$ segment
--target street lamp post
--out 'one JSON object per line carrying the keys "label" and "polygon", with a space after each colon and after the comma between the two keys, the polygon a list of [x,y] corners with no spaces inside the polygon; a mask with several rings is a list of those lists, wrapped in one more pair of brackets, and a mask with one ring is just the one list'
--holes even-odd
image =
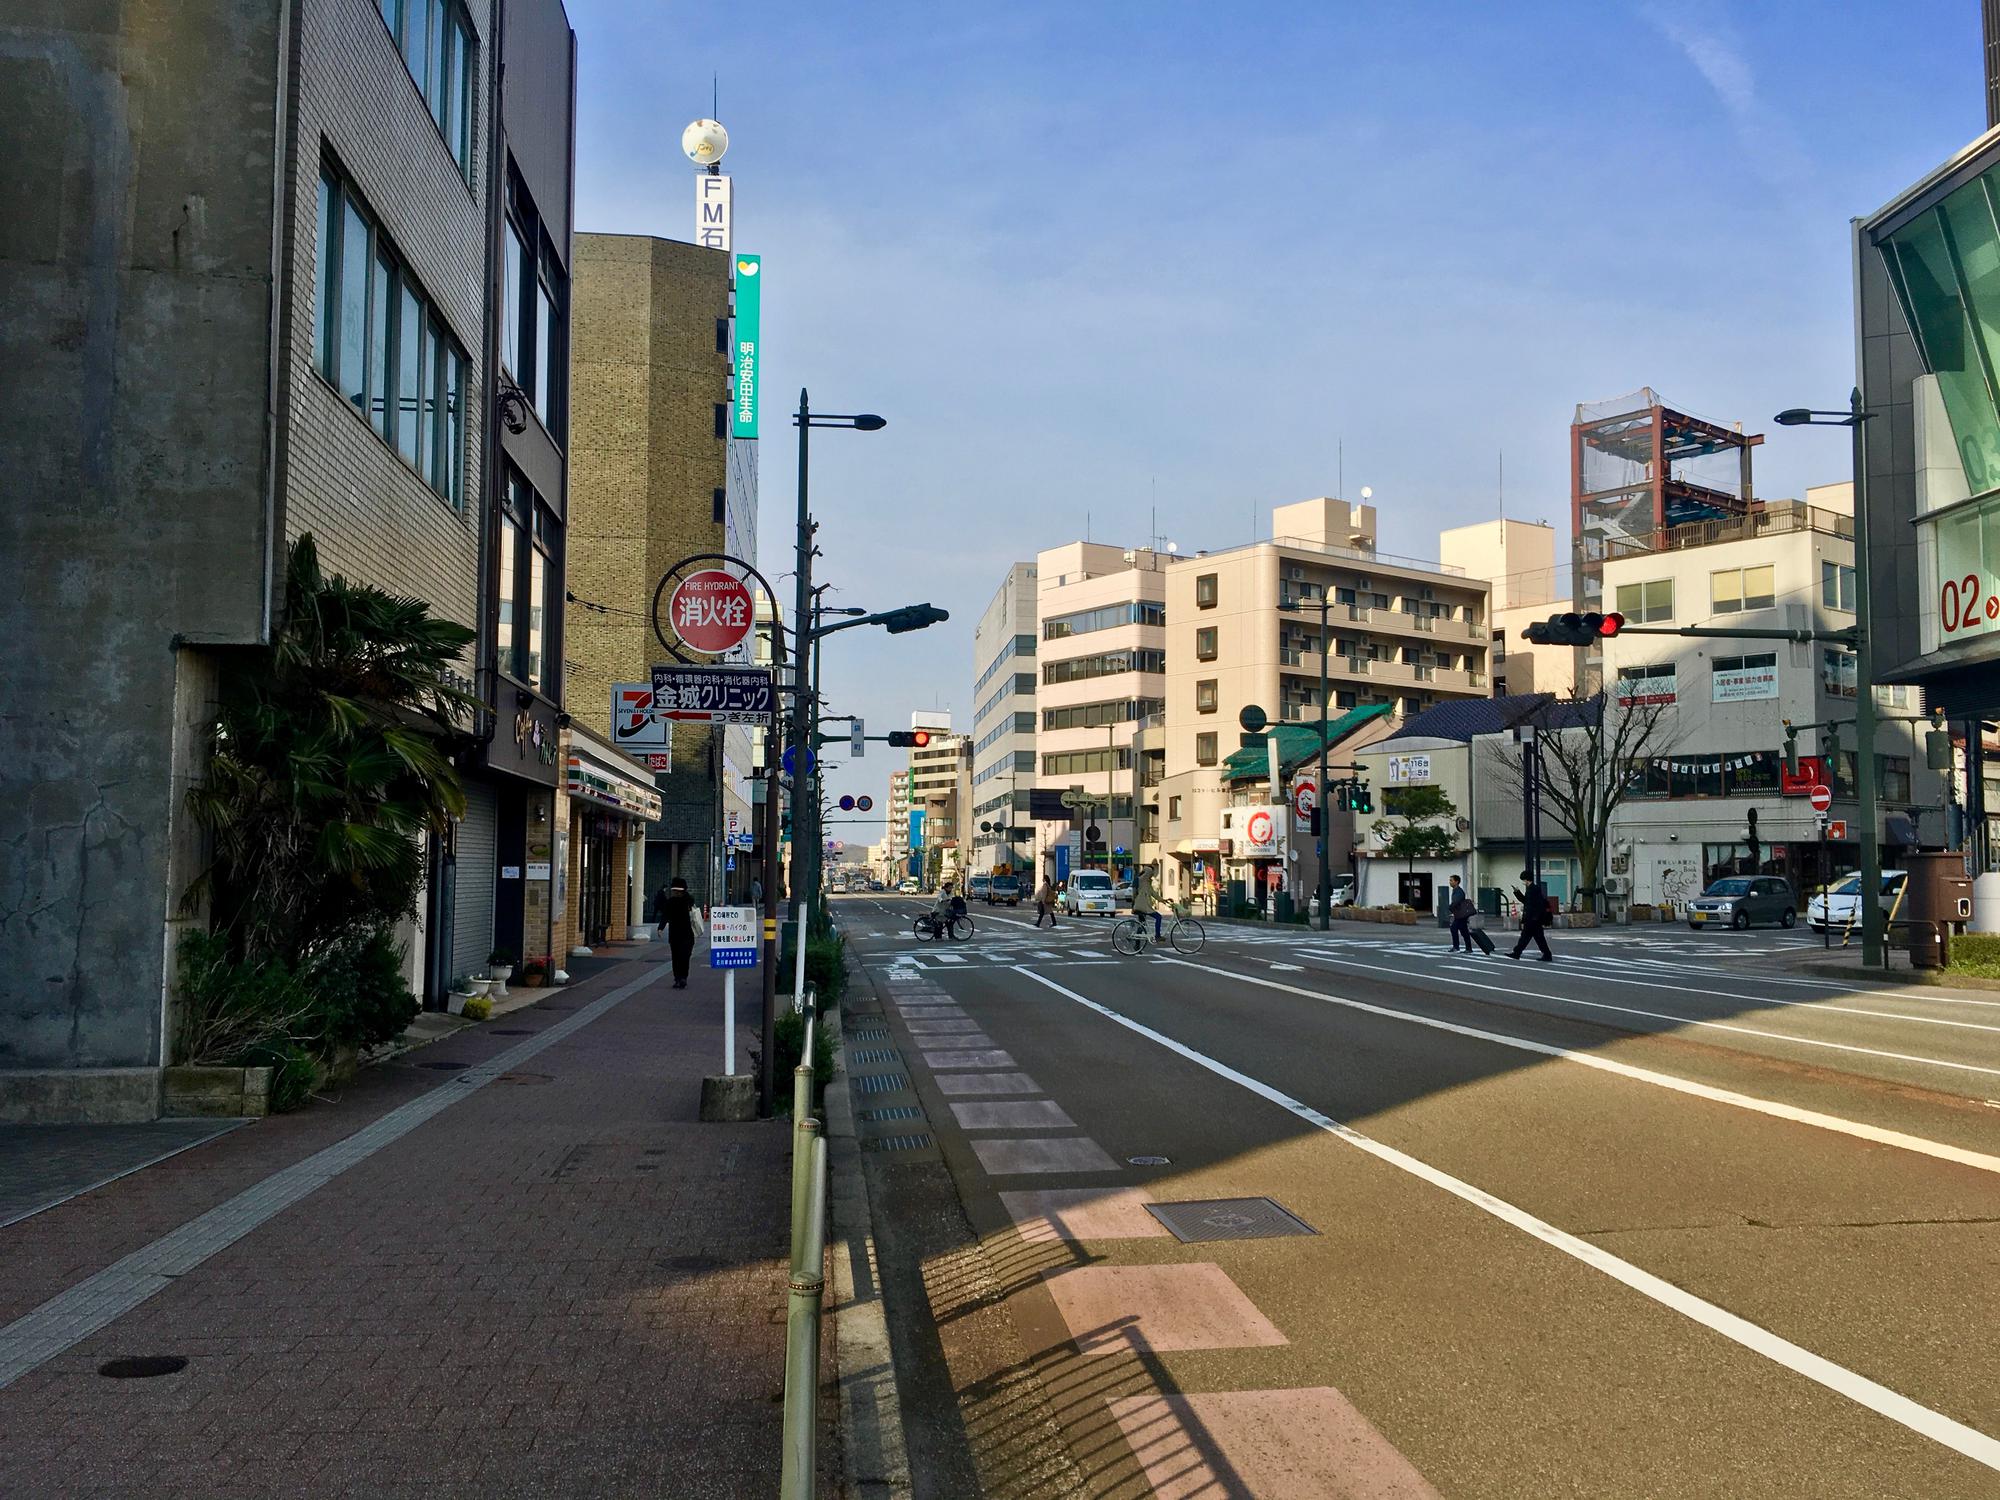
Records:
{"label": "street lamp post", "polygon": [[794,622],[800,634],[800,650],[794,664],[793,745],[799,747],[794,770],[794,859],[792,872],[793,902],[810,903],[817,895],[805,880],[816,876],[820,834],[817,813],[816,737],[813,728],[816,711],[811,698],[812,663],[808,660],[816,640],[812,620],[812,569],[814,524],[809,513],[809,432],[814,427],[844,427],[861,431],[876,431],[887,425],[884,418],[871,414],[814,414],[810,408],[808,391],[802,387],[795,423],[798,429],[795,597]]}
{"label": "street lamp post", "polygon": [[[1317,604],[1320,623],[1319,653],[1320,657],[1319,704],[1321,715],[1318,737],[1316,809],[1320,832],[1317,836],[1317,873],[1318,925],[1321,931],[1330,930],[1330,895],[1331,879],[1327,813],[1326,808],[1328,767],[1328,728],[1330,720],[1329,627],[1330,594],[1323,588]],[[1295,612],[1306,612],[1309,607],[1304,601],[1294,601],[1280,608]],[[1274,801],[1279,789],[1273,787]]]}
{"label": "street lamp post", "polygon": [[1877,414],[1863,409],[1858,386],[1851,391],[1849,409],[1842,411],[1795,408],[1778,413],[1775,420],[1784,426],[1813,425],[1845,426],[1850,429],[1853,467],[1854,553],[1856,621],[1850,636],[1856,660],[1856,763],[1855,786],[1861,829],[1861,917],[1864,965],[1874,966],[1884,962],[1885,924],[1878,897],[1882,885],[1879,837],[1878,781],[1875,764],[1877,715],[1873,692],[1865,423]]}

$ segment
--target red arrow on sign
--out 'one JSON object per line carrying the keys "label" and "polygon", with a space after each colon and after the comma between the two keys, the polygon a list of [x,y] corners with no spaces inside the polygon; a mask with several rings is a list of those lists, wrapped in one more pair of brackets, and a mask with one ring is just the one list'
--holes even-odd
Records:
{"label": "red arrow on sign", "polygon": [[1826,812],[1830,808],[1833,798],[1830,788],[1822,784],[1816,784],[1809,791],[1809,802],[1816,812]]}

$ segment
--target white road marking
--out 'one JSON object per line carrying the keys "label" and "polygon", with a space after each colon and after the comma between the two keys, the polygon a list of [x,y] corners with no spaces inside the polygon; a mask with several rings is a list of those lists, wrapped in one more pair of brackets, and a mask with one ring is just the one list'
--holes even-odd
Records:
{"label": "white road marking", "polygon": [[[2000,1175],[1999,1157],[1654,1071],[1591,1053],[1294,985],[1245,975],[1231,975],[1235,980],[1357,1011],[1567,1061],[1676,1092],[1896,1148]],[[1173,960],[1183,966],[1210,972],[1207,966]]]}
{"label": "white road marking", "polygon": [[[1723,1030],[1789,1043],[1998,1077],[2000,1069],[1773,1032],[1722,1022],[1579,999],[1538,990],[1481,983],[1439,975],[1425,977],[1463,988],[1492,991],[1517,999],[1530,998],[1553,1003],[1666,1020],[1677,1024]],[[1309,955],[1328,963],[1409,978],[1406,971],[1370,964],[1320,951],[1309,951]],[[1234,976],[1255,983],[1249,976]]]}
{"label": "white road marking", "polygon": [[1301,971],[1303,966],[1297,964],[1272,962],[1267,966],[1274,971]]}
{"label": "white road marking", "polygon": [[2000,1472],[2000,1441],[1831,1361],[1554,1226],[1515,1205],[1337,1121],[1265,1083],[1030,970],[1018,969],[1026,977],[1273,1103],[1377,1159],[1450,1194],[1731,1341],[1989,1469]]}

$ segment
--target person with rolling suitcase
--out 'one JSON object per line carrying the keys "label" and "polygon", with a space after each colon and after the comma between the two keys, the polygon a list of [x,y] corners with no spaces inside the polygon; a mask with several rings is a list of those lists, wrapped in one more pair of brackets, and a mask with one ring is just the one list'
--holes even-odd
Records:
{"label": "person with rolling suitcase", "polygon": [[1458,876],[1452,875],[1446,894],[1446,911],[1449,921],[1452,951],[1471,953],[1477,945],[1470,924],[1477,911]]}

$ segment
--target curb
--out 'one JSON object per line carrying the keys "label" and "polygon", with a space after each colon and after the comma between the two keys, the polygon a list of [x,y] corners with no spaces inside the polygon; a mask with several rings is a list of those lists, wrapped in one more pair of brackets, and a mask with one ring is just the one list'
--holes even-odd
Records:
{"label": "curb", "polygon": [[1949,988],[2000,993],[2000,980],[1969,975],[1956,975],[1947,970],[1907,969],[1873,970],[1854,965],[1828,961],[1807,961],[1798,965],[1804,972],[1835,978],[1885,985],[1904,985]]}
{"label": "curb", "polygon": [[[842,1494],[850,1500],[909,1500],[913,1489],[903,1431],[899,1389],[877,1268],[871,1204],[856,1131],[841,1024],[844,1006],[823,1013],[834,1044],[834,1078],[825,1091],[823,1109],[828,1154],[833,1304],[832,1323],[842,1456]],[[848,1000],[856,994],[864,971],[850,958]],[[870,996],[875,994],[871,976],[867,976]]]}

